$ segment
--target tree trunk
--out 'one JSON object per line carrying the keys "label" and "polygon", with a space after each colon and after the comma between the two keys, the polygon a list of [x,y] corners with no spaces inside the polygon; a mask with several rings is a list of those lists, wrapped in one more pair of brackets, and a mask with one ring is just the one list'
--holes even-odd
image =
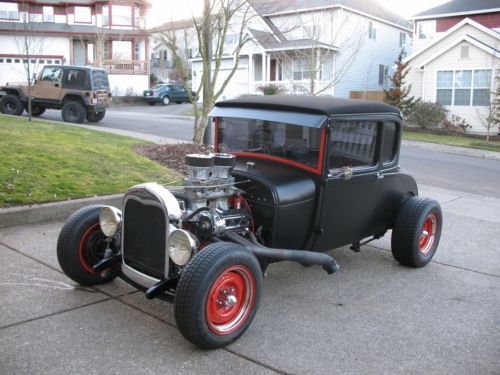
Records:
{"label": "tree trunk", "polygon": [[202,144],[203,138],[208,122],[209,118],[208,113],[203,112],[195,125],[193,141],[196,144]]}

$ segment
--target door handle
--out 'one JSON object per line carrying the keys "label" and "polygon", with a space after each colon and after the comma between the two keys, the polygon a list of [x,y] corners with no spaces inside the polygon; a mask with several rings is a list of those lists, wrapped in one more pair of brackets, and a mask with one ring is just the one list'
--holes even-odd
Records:
{"label": "door handle", "polygon": [[59,83],[55,83],[54,86],[55,87],[59,87]]}
{"label": "door handle", "polygon": [[384,178],[384,174],[383,174],[379,171],[377,174],[377,179],[379,179],[379,180]]}

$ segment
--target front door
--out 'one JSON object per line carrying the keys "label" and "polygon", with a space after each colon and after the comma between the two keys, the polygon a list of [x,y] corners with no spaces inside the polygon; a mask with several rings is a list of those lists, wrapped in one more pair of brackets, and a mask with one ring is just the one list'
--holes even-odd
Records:
{"label": "front door", "polygon": [[41,101],[56,102],[60,100],[61,96],[61,87],[63,72],[61,68],[48,66],[44,68],[40,76],[38,81],[33,85],[32,94],[33,98],[37,99]]}
{"label": "front door", "polygon": [[[330,132],[328,163],[329,173],[325,186],[320,228],[323,229],[314,244],[315,249],[330,249],[356,242],[367,237],[384,232],[390,222],[395,209],[400,200],[400,194],[396,194],[391,186],[395,183],[390,174],[397,168],[397,122],[343,120],[333,122]],[[352,178],[346,178],[346,171],[352,172]],[[383,131],[387,125],[392,131]]]}

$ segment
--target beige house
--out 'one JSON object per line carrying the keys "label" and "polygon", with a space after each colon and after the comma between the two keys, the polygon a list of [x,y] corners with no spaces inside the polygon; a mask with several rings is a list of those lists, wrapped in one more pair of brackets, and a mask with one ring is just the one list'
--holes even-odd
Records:
{"label": "beige house", "polygon": [[[500,25],[500,13],[496,9],[486,15],[483,9],[481,16],[484,20],[488,15],[488,22],[481,22],[481,18],[471,16],[447,13],[441,17],[437,14],[414,18],[416,30],[415,41],[416,51],[404,60],[409,62],[410,72],[407,77],[408,82],[412,84],[412,90],[411,94],[425,101],[437,102],[443,105],[450,111],[450,115],[456,115],[465,119],[472,127],[469,132],[486,133],[485,120],[488,116],[492,97],[491,93],[495,90],[495,77],[499,75],[500,63],[500,34],[497,30]],[[425,27],[421,27],[420,23],[424,23]],[[449,22],[452,17],[455,22]],[[420,32],[427,29],[427,33]]]}

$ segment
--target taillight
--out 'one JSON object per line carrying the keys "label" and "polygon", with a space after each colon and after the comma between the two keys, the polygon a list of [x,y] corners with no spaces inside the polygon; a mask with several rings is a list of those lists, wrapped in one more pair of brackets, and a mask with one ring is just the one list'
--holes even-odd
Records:
{"label": "taillight", "polygon": [[152,94],[153,96],[157,96],[157,91],[153,91]]}
{"label": "taillight", "polygon": [[92,95],[92,102],[93,104],[97,104],[98,102],[98,97],[96,92],[93,92]]}

